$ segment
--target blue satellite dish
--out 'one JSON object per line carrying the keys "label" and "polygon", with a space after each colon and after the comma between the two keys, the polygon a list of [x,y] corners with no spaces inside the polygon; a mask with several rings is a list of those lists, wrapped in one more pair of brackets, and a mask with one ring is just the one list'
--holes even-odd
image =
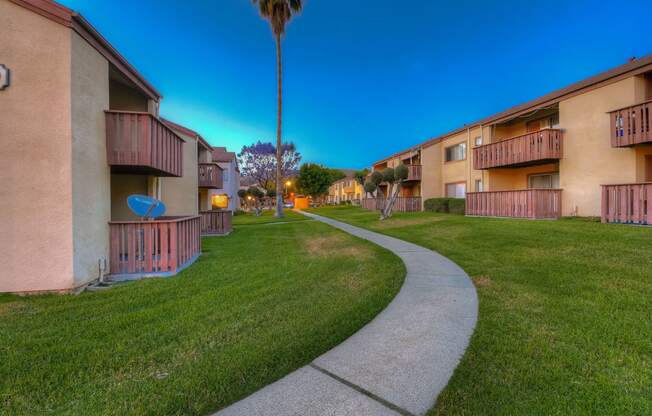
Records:
{"label": "blue satellite dish", "polygon": [[130,209],[138,216],[145,218],[156,218],[162,216],[165,212],[166,208],[163,202],[157,199],[143,195],[130,195],[127,199],[127,203]]}

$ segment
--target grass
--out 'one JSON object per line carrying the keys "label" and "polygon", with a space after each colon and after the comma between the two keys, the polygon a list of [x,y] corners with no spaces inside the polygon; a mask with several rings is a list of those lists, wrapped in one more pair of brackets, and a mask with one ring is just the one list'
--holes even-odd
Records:
{"label": "grass", "polygon": [[107,291],[70,296],[54,295],[34,297],[0,296],[0,414],[133,415],[207,414],[242,398],[307,363],[354,333],[384,308],[400,289],[405,272],[402,263],[393,254],[320,223],[312,221],[298,221],[276,226],[237,226],[230,236],[203,239],[203,254],[195,264],[176,277],[165,279],[152,279],[119,285]]}
{"label": "grass", "polygon": [[285,217],[282,219],[274,218],[275,210],[264,210],[258,218],[252,213],[247,212],[233,217],[233,225],[253,225],[281,222],[306,221],[308,218],[291,210],[284,210]]}
{"label": "grass", "polygon": [[594,221],[578,219],[544,221],[468,217],[431,213],[398,213],[391,219],[380,222],[377,214],[348,206],[311,210],[317,213],[410,241],[435,250],[457,262],[473,279],[480,298],[479,320],[468,350],[447,387],[439,397],[431,415],[466,414],[503,415],[621,414],[652,415],[652,252],[652,228],[600,224]]}

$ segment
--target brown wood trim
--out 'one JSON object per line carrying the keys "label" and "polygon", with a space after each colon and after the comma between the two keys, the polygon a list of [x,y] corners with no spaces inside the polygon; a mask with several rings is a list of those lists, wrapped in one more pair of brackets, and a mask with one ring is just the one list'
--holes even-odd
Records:
{"label": "brown wood trim", "polygon": [[650,99],[630,105],[616,109],[605,112],[608,114],[611,114],[615,112],[621,111],[629,108],[638,106],[643,105],[648,103],[652,103],[652,99]]}
{"label": "brown wood trim", "polygon": [[109,221],[108,224],[143,224],[166,223],[173,223],[196,218],[199,218],[199,214],[194,216],[184,216],[174,217],[170,218],[156,219],[152,221],[129,220],[123,221]]}
{"label": "brown wood trim", "polygon": [[71,28],[72,17],[75,13],[75,12],[59,4],[49,0],[9,0],[16,4],[32,11],[55,22]]}
{"label": "brown wood trim", "polygon": [[55,22],[71,28],[99,52],[104,57],[137,86],[151,99],[159,102],[163,96],[116,50],[82,15],[51,0],[9,0],[14,3],[49,19]]}
{"label": "brown wood trim", "polygon": [[71,27],[113,65],[124,75],[136,85],[151,99],[159,102],[162,96],[114,47],[87,21],[80,15],[76,13],[73,18]]}

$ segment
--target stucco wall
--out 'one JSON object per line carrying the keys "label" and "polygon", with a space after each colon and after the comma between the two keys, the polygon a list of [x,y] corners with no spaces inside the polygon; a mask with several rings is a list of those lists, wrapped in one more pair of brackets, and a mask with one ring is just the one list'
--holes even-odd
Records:
{"label": "stucco wall", "polygon": [[601,184],[618,183],[632,183],[637,181],[636,170],[635,149],[627,148],[612,148],[610,142],[610,118],[606,112],[637,103],[637,85],[641,85],[636,78],[631,77],[615,83],[571,98],[560,103],[560,124],[564,132],[564,156],[560,163],[560,183],[562,190],[562,215],[597,216],[601,214]]}
{"label": "stucco wall", "polygon": [[69,29],[8,1],[0,1],[0,59],[12,72],[12,85],[0,93],[0,184],[0,276],[0,292],[18,291],[64,290],[73,287],[72,201],[70,77],[71,55],[71,34]]}
{"label": "stucco wall", "polygon": [[165,204],[167,208],[166,215],[170,216],[197,215],[198,211],[198,149],[196,138],[185,135],[177,132],[185,141],[183,148],[183,176],[179,178],[165,177],[161,178],[161,199]]}
{"label": "stucco wall", "polygon": [[442,183],[441,179],[442,169],[442,147],[441,142],[433,145],[426,147],[421,150],[422,173],[421,190],[421,194],[424,200],[442,196]]}
{"label": "stucco wall", "polygon": [[558,172],[559,168],[557,164],[554,163],[550,164],[540,165],[518,168],[501,168],[488,170],[486,175],[488,188],[487,190],[495,191],[514,190],[522,190],[528,188],[528,176],[534,174],[538,174]]}
{"label": "stucco wall", "polygon": [[72,30],[72,144],[73,216],[74,278],[76,287],[100,277],[98,262],[108,259],[109,251],[108,222],[111,214],[110,191],[110,169],[107,164],[106,149],[105,117],[104,111],[109,105],[108,62],[92,47]]}
{"label": "stucco wall", "polygon": [[132,213],[127,204],[127,197],[133,194],[150,195],[149,186],[149,177],[146,175],[111,174],[110,184],[111,188],[111,220],[115,221],[134,220],[140,219],[136,215]]}
{"label": "stucco wall", "polygon": [[[146,97],[137,91],[115,80],[110,80],[110,89],[109,102],[110,108],[114,110],[133,111],[148,112],[150,109],[149,103],[147,97]],[[153,110],[149,112],[155,113]]]}

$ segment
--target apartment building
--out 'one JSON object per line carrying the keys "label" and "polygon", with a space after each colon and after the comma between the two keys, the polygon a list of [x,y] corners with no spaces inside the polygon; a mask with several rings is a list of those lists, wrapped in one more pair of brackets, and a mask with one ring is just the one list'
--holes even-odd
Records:
{"label": "apartment building", "polygon": [[211,190],[208,196],[207,202],[209,205],[209,209],[216,210],[228,210],[234,212],[240,209],[240,199],[237,194],[240,187],[240,173],[236,152],[230,152],[224,147],[215,147],[212,152],[212,160],[223,170],[223,182],[222,186]]}
{"label": "apartment building", "polygon": [[377,170],[403,163],[410,167],[410,179],[404,188],[402,197],[417,197],[422,205],[423,200],[436,197],[466,198],[466,215],[538,218],[557,218],[561,216],[602,216],[603,221],[652,224],[652,114],[652,55],[630,62],[552,93],[419,144],[375,163],[372,169]]}
{"label": "apartment building", "polygon": [[[11,71],[11,83],[0,92],[0,163],[4,166],[0,173],[0,252],[0,292],[71,291],[100,278],[128,279],[137,277],[174,274],[194,261],[201,252],[198,195],[202,149],[211,150],[207,143],[170,127],[157,115],[162,95],[80,15],[50,0],[0,0],[0,42],[2,46],[2,64]],[[126,197],[133,194],[143,194],[161,199],[167,206],[166,216],[153,221],[143,221],[128,209]]]}
{"label": "apartment building", "polygon": [[170,204],[177,204],[182,203],[187,207],[193,204],[200,218],[200,231],[203,236],[228,234],[232,228],[232,211],[223,210],[212,206],[211,201],[213,192],[221,190],[224,186],[226,174],[223,164],[215,160],[213,155],[219,148],[214,148],[196,131],[166,119],[162,118],[162,122],[182,137],[186,141],[188,149],[184,149],[188,168],[181,179],[166,179],[160,196]]}
{"label": "apartment building", "polygon": [[364,195],[364,189],[355,178],[355,171],[351,170],[345,169],[341,171],[344,173],[345,177],[334,182],[328,189],[327,202],[337,204],[343,202],[349,201],[358,203]]}

